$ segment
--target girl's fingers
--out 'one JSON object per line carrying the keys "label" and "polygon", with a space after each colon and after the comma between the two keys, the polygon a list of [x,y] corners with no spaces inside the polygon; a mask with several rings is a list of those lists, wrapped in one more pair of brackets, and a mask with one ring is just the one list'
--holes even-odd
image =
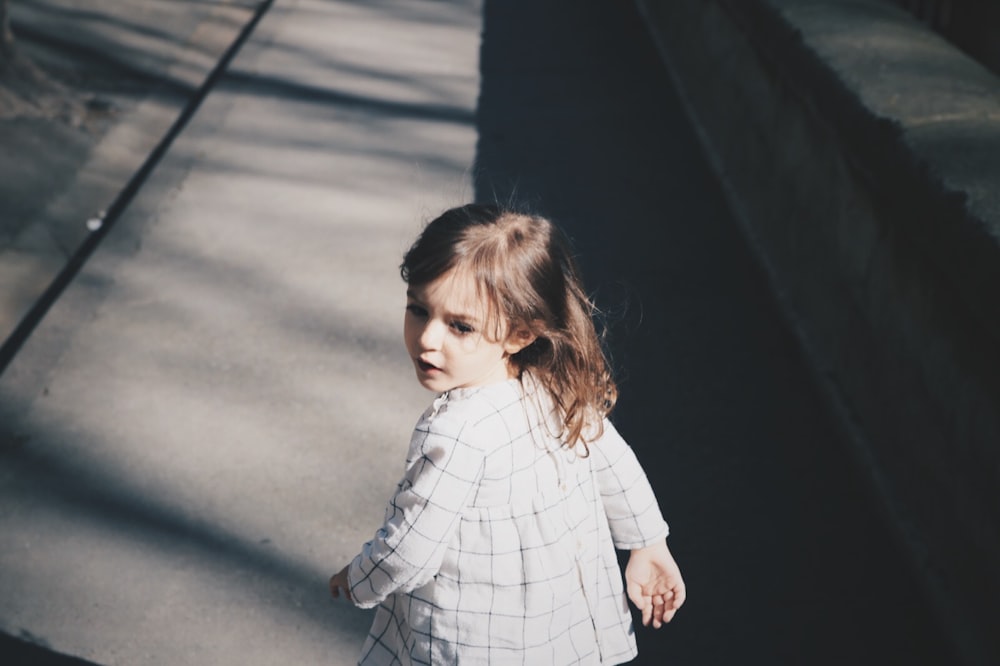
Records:
{"label": "girl's fingers", "polygon": [[653,598],[653,627],[658,629],[662,626],[665,604],[663,597],[660,595],[655,595]]}
{"label": "girl's fingers", "polygon": [[649,626],[653,616],[653,605],[650,603],[646,603],[642,609],[642,622],[643,626]]}
{"label": "girl's fingers", "polygon": [[353,602],[353,600],[349,585],[348,572],[349,567],[345,567],[341,571],[333,575],[329,580],[329,586],[331,594],[333,598],[339,598],[342,590],[344,595],[347,600]]}
{"label": "girl's fingers", "polygon": [[347,585],[339,580],[339,574],[330,578],[329,585],[330,591],[333,598],[339,598],[342,590],[346,599],[349,601],[353,601],[350,589]]}
{"label": "girl's fingers", "polygon": [[651,624],[653,628],[658,629],[672,620],[684,599],[683,593],[677,594],[674,590],[661,595],[654,595],[646,598],[650,601],[643,610],[643,625],[648,626]]}

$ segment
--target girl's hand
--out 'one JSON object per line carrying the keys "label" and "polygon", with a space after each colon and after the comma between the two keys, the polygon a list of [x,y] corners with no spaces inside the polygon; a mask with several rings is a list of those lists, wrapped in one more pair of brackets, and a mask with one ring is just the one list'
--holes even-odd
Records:
{"label": "girl's hand", "polygon": [[333,598],[339,598],[342,589],[345,597],[349,601],[353,601],[348,580],[348,573],[349,565],[331,577],[329,583],[330,591]]}
{"label": "girl's hand", "polygon": [[632,550],[626,567],[625,576],[628,596],[642,614],[642,624],[647,627],[650,623],[657,629],[671,620],[686,598],[686,592],[679,568],[664,542],[643,548]]}

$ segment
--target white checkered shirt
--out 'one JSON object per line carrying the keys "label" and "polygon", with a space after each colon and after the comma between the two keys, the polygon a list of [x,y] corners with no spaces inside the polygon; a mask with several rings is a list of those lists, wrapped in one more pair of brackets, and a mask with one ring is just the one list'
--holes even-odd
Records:
{"label": "white checkered shirt", "polygon": [[529,381],[512,380],[482,387],[454,390],[439,397],[421,417],[412,437],[404,475],[386,510],[385,523],[349,566],[349,583],[356,605],[367,608],[378,605],[373,625],[362,649],[361,664],[615,664],[631,660],[637,653],[615,548],[626,550],[646,546],[665,538],[668,530],[649,484],[632,451],[608,421],[602,437],[589,445],[590,456],[584,458],[582,445],[570,451],[549,435]]}

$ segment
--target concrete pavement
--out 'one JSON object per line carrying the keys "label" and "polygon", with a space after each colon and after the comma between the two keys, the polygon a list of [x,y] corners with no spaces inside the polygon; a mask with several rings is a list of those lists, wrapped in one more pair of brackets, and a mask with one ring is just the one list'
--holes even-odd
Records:
{"label": "concrete pavement", "polygon": [[[0,143],[5,151],[0,163],[0,326],[0,341],[8,338],[90,234],[87,222],[109,208],[201,87],[260,3],[252,0],[215,0],[211,2],[167,2],[152,0],[53,0],[45,3],[12,3],[11,16],[18,50],[59,81],[72,81],[71,87],[85,94],[88,102],[72,110],[72,125],[30,115],[0,122]],[[8,360],[0,354],[0,369]]]}
{"label": "concrete pavement", "polygon": [[370,616],[328,599],[325,581],[370,536],[400,471],[410,428],[428,398],[414,381],[399,339],[403,289],[395,266],[426,215],[470,198],[469,168],[474,158],[479,12],[475,2],[412,2],[401,8],[345,2],[289,1],[274,4],[230,70],[124,215],[0,380],[3,432],[0,503],[0,576],[0,628],[14,636],[26,631],[60,651],[103,664],[203,664],[353,663]]}

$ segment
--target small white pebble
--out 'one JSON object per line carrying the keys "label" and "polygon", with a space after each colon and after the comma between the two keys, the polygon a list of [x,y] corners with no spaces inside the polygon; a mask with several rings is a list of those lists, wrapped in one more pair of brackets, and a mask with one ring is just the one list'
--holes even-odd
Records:
{"label": "small white pebble", "polygon": [[105,213],[102,210],[101,212],[87,220],[86,223],[87,228],[91,231],[95,231],[99,230],[102,226]]}

